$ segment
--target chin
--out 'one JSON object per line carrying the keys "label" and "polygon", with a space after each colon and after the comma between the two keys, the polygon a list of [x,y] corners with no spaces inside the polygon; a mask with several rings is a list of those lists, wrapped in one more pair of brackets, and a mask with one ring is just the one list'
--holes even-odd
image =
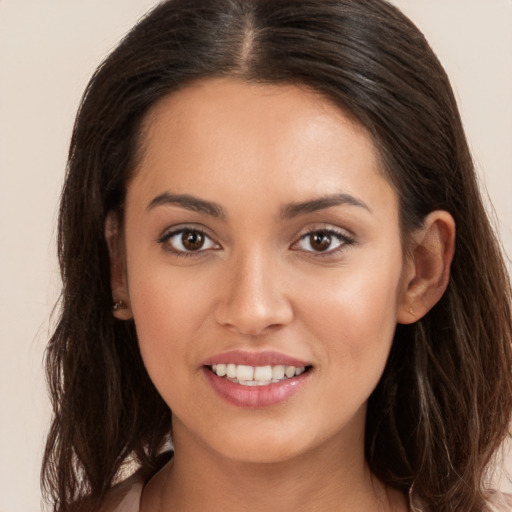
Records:
{"label": "chin", "polygon": [[310,432],[301,423],[300,428],[280,424],[257,428],[231,429],[225,435],[221,435],[211,440],[210,445],[216,452],[225,458],[236,462],[252,464],[282,464],[306,456],[316,450],[322,450],[322,445],[331,446],[332,435],[330,433]]}
{"label": "chin", "polygon": [[266,441],[258,442],[253,441],[242,446],[238,443],[233,446],[227,446],[222,450],[225,457],[237,462],[251,464],[276,464],[285,463],[295,459],[300,456],[306,451],[296,446],[283,445],[282,443],[274,443]]}

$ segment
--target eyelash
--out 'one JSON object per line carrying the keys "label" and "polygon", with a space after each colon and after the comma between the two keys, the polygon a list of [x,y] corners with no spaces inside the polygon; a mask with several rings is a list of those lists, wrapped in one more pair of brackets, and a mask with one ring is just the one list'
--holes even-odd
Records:
{"label": "eyelash", "polygon": [[156,240],[166,251],[170,252],[179,257],[196,257],[209,250],[218,250],[217,248],[209,247],[205,249],[201,248],[196,251],[188,251],[174,248],[171,244],[167,244],[172,238],[180,235],[183,237],[184,233],[188,233],[202,236],[211,243],[219,247],[221,247],[215,243],[207,233],[201,229],[189,227],[183,227],[166,233],[165,233]]}
{"label": "eyelash", "polygon": [[[157,241],[166,251],[170,252],[179,257],[197,257],[210,250],[218,250],[221,246],[213,241],[211,237],[203,230],[199,228],[183,227],[163,234]],[[335,255],[346,249],[347,247],[355,244],[355,240],[351,237],[341,232],[331,228],[320,228],[313,229],[301,235],[298,240],[290,246],[290,250],[300,251],[298,245],[309,237],[320,234],[327,237],[335,238],[339,241],[339,245],[333,249],[322,251],[306,250],[302,252],[314,254],[317,257],[327,257]],[[177,249],[168,243],[172,238],[180,235],[182,236],[186,233],[198,235],[203,237],[216,247],[210,247],[204,248],[202,247],[195,251]]]}
{"label": "eyelash", "polygon": [[316,257],[331,257],[340,253],[350,246],[355,244],[355,240],[351,237],[337,230],[330,228],[318,228],[316,229],[312,229],[300,236],[299,240],[290,246],[294,250],[301,250],[299,249],[295,249],[302,241],[306,240],[312,236],[321,234],[321,235],[335,238],[339,241],[339,245],[333,249],[322,251],[307,250],[303,252],[312,254]]}

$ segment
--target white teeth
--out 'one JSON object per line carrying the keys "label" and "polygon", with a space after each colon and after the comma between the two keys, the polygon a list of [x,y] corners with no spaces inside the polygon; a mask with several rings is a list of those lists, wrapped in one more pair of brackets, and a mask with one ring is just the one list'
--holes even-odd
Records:
{"label": "white teeth", "polygon": [[270,366],[264,366],[262,367],[255,367],[254,370],[254,380],[259,381],[270,381],[272,378],[272,367]]}
{"label": "white teeth", "polygon": [[279,365],[272,367],[272,375],[273,379],[282,379],[285,375],[285,366],[283,365]]}
{"label": "white teeth", "polygon": [[274,383],[300,375],[305,372],[306,368],[302,367],[280,365],[270,366],[272,365],[260,366],[237,365],[232,363],[226,364],[218,363],[211,366],[212,371],[220,377],[226,377],[234,382],[247,386],[262,386]]}
{"label": "white teeth", "polygon": [[226,374],[228,378],[236,378],[236,365],[234,364],[228,364]]}
{"label": "white teeth", "polygon": [[295,376],[295,372],[296,368],[293,366],[287,366],[285,370],[285,373],[286,377],[290,378],[294,376]]}
{"label": "white teeth", "polygon": [[[240,381],[253,381],[254,369],[252,366],[241,365],[238,365],[236,369],[236,378]],[[256,379],[254,380],[260,380],[258,379],[254,378]]]}
{"label": "white teeth", "polygon": [[273,380],[265,381],[257,381],[255,380],[243,381],[244,380],[237,382],[242,385],[251,387],[258,386],[264,386],[269,384],[271,383],[278,382],[280,381],[271,381]]}

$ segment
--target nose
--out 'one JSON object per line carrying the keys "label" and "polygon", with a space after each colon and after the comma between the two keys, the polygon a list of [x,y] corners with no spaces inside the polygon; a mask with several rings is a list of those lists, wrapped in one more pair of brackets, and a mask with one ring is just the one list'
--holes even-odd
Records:
{"label": "nose", "polygon": [[276,262],[263,254],[252,252],[250,254],[240,255],[233,266],[229,265],[221,286],[221,297],[215,312],[216,321],[223,326],[244,335],[257,336],[286,325],[290,323],[293,317],[293,308],[285,293],[285,277]]}

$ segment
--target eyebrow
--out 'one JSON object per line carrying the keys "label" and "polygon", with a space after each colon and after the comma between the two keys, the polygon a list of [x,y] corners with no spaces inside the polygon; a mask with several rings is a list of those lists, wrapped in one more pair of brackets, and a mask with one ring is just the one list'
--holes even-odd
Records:
{"label": "eyebrow", "polygon": [[146,210],[150,210],[156,207],[166,205],[177,205],[185,209],[196,212],[205,214],[217,218],[222,219],[226,219],[226,214],[222,207],[214,202],[206,201],[190,195],[184,194],[174,194],[167,192],[165,192],[155,197],[147,206]]}
{"label": "eyebrow", "polygon": [[[281,213],[282,218],[288,219],[329,208],[342,205],[349,205],[363,208],[367,210],[371,213],[371,209],[362,201],[349,194],[343,193],[324,196],[307,201],[298,203],[291,203],[282,208]],[[208,201],[186,194],[176,194],[165,192],[155,197],[148,205],[146,209],[150,210],[159,206],[170,205],[176,205],[191,211],[206,214],[215,218],[225,220],[227,216],[223,208],[216,203]]]}
{"label": "eyebrow", "polygon": [[349,194],[343,193],[323,196],[309,201],[298,203],[292,203],[284,207],[281,212],[281,216],[284,218],[293,218],[302,215],[341,205],[349,205],[363,208],[372,213],[370,208],[362,201]]}

